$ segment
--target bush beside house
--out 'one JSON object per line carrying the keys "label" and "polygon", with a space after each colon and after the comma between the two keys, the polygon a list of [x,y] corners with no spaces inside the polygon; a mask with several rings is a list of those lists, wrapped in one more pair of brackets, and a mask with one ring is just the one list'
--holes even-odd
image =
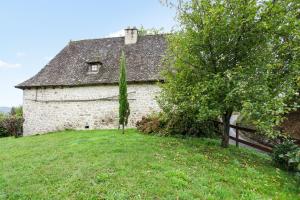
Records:
{"label": "bush beside house", "polygon": [[0,137],[4,137],[13,136],[18,137],[22,136],[23,130],[23,123],[24,121],[23,116],[22,107],[14,107],[10,110],[12,111],[8,114],[1,114],[0,117]]}
{"label": "bush beside house", "polygon": [[213,122],[207,121],[201,121],[197,120],[196,116],[190,113],[172,113],[172,115],[168,115],[167,113],[162,112],[160,113],[153,113],[147,116],[142,117],[142,119],[136,123],[136,126],[139,131],[146,134],[174,135],[178,135],[198,137],[216,137],[215,127]]}

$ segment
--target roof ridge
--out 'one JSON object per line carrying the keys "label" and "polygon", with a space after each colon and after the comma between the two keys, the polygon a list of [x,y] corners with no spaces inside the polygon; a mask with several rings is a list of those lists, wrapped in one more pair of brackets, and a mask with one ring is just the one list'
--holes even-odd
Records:
{"label": "roof ridge", "polygon": [[124,38],[124,36],[122,37],[109,37],[105,38],[107,37],[103,38],[95,38],[87,39],[73,40],[69,41],[72,43],[80,42],[87,41],[101,40],[112,39],[116,38],[117,39]]}
{"label": "roof ridge", "polygon": [[[84,39],[74,40],[70,40],[70,43],[82,42],[87,41],[101,40],[114,39],[120,39],[125,37],[123,36],[120,36],[116,37],[110,37],[96,38]],[[171,33],[161,33],[157,34],[150,34],[138,36],[140,37],[144,37],[161,36],[168,35]]]}

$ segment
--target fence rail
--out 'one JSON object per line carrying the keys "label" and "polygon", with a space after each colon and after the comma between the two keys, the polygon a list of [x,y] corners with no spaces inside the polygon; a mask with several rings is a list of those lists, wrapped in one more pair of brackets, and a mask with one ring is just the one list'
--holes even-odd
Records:
{"label": "fence rail", "polygon": [[[257,131],[257,130],[240,126],[230,124],[229,127],[235,129],[235,137],[233,136],[229,136],[229,138],[235,141],[236,147],[239,147],[239,143],[241,143],[247,145],[265,152],[271,153],[273,148],[273,146],[271,145],[267,145],[258,143],[254,143],[241,139],[240,138],[240,131],[242,131],[250,133],[256,133]],[[223,125],[223,122],[217,121],[213,121],[219,125]],[[296,144],[300,145],[300,140],[299,140],[292,138],[294,139]],[[215,130],[220,133],[222,132],[219,130]]]}

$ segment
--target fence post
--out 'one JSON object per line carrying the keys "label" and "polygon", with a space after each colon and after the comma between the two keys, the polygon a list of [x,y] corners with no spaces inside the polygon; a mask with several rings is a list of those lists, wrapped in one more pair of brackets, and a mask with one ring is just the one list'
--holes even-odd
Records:
{"label": "fence post", "polygon": [[240,129],[236,128],[236,147],[239,147],[239,141],[238,143],[239,137],[239,130]]}

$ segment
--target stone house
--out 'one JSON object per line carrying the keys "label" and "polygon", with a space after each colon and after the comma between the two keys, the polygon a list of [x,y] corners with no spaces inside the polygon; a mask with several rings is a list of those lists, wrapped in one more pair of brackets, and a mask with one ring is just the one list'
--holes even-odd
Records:
{"label": "stone house", "polygon": [[137,120],[141,119],[141,117],[159,109],[158,105],[155,99],[159,91],[157,82],[162,80],[159,74],[161,67],[161,61],[166,48],[166,43],[164,35],[154,35],[138,36],[138,30],[134,28],[125,29],[125,37],[108,38],[72,41],[55,56],[43,69],[30,79],[15,87],[23,90],[24,134],[25,135],[39,134],[54,131],[68,129],[95,129],[118,128],[118,96],[119,62],[122,49],[125,53],[127,68],[128,95],[131,113],[128,126],[133,128]]}

